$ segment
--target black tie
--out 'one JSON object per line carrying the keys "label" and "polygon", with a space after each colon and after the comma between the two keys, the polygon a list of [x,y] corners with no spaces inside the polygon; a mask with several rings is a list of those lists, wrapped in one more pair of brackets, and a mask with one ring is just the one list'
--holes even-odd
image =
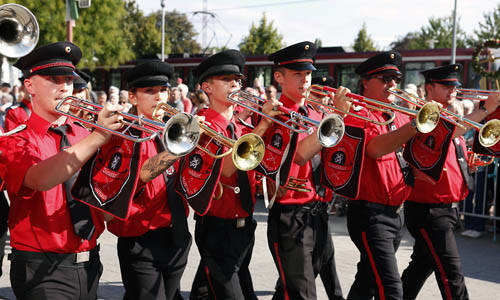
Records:
{"label": "black tie", "polygon": [[[166,184],[167,195],[167,199],[171,214],[172,233],[174,242],[180,248],[184,247],[190,241],[190,237],[185,210],[181,196],[175,191],[175,176],[169,179],[164,170],[163,174],[164,180]],[[159,136],[156,136],[155,140],[158,150],[158,154],[166,150]]]}
{"label": "black tie", "polygon": [[[237,170],[238,184],[240,191],[239,195],[240,197],[242,207],[250,216],[253,212],[253,205],[251,189],[249,180],[245,171]],[[235,133],[234,124],[230,122],[227,127],[232,139],[236,140],[237,138]]]}
{"label": "black tie", "polygon": [[[95,231],[95,228],[89,206],[82,203],[73,199],[71,195],[71,188],[79,172],[77,172],[63,183],[66,195],[66,199],[74,229],[75,233],[79,236],[89,241]],[[50,128],[50,130],[61,136],[60,145],[60,152],[71,145],[66,135],[68,125],[64,125],[54,128]]]}

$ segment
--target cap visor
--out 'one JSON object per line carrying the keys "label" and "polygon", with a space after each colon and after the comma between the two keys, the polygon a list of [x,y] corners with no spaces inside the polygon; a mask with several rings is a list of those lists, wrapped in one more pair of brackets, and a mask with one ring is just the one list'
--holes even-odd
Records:
{"label": "cap visor", "polygon": [[70,68],[62,67],[58,67],[60,68],[50,68],[37,71],[31,74],[31,76],[35,75],[50,76],[71,76],[78,77],[78,74],[74,72],[74,70]]}
{"label": "cap visor", "polygon": [[282,66],[288,69],[296,70],[301,71],[305,70],[316,71],[317,69],[310,63],[294,63],[290,64],[287,64]]}

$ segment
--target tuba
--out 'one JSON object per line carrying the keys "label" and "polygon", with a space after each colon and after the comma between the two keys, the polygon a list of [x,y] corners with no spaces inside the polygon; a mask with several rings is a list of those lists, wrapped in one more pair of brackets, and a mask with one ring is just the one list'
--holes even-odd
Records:
{"label": "tuba", "polygon": [[0,5],[0,54],[8,57],[15,58],[24,56],[31,52],[35,47],[39,38],[39,25],[34,15],[26,8],[20,5],[11,3],[11,4]]}

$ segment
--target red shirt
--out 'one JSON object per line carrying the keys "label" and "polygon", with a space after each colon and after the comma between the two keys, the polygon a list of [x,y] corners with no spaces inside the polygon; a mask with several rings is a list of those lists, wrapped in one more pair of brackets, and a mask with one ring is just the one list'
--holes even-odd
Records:
{"label": "red shirt", "polygon": [[[395,151],[375,159],[368,156],[365,152],[361,175],[361,186],[357,200],[363,200],[386,205],[395,206],[401,205],[408,197],[412,188],[405,184],[404,178]],[[365,125],[366,145],[376,136],[388,133],[389,129],[387,125],[377,125],[367,121]],[[363,109],[359,114],[366,116],[373,120],[382,121],[386,120],[382,112]],[[395,112],[396,116],[392,124],[398,129],[409,122],[409,117],[401,113]]]}
{"label": "red shirt", "polygon": [[[435,185],[426,180],[415,179],[415,185],[413,191],[407,200],[422,203],[445,203],[447,204],[464,200],[468,193],[467,184],[466,184],[459,166],[457,157],[455,143],[451,141],[443,168],[443,172],[439,181]],[[467,157],[465,141],[463,137],[459,137],[459,141],[464,151],[465,159],[467,162]]]}
{"label": "red shirt", "polygon": [[[7,110],[5,117],[5,131],[9,131],[15,128],[21,124],[24,124],[29,118],[28,114],[26,112],[24,107],[20,104],[17,105]],[[31,101],[27,101],[26,99],[23,99],[22,102],[31,112],[32,108],[32,104]]]}
{"label": "red shirt", "polygon": [[[282,198],[276,199],[277,202],[281,204],[305,204],[316,201],[324,201],[316,192],[313,180],[313,172],[311,161],[308,161],[303,167],[293,162],[292,163],[290,169],[289,177],[292,176],[299,179],[307,179],[306,185],[303,187],[310,190],[310,192],[304,192],[292,190],[288,190]],[[282,102],[284,107],[297,112],[300,106],[289,98],[283,94],[281,94],[279,101]],[[310,108],[307,109],[309,114],[308,118],[316,120],[322,120],[322,115]],[[298,139],[298,143],[310,134],[305,133],[300,133]]]}
{"label": "red shirt", "polygon": [[[240,218],[249,216],[249,213],[244,210],[241,204],[240,194],[235,194],[233,189],[224,186],[235,187],[239,186],[238,181],[238,172],[236,172],[230,177],[220,176],[220,181],[223,185],[223,193],[221,198],[217,200],[212,200],[211,206],[206,215],[220,217],[221,218],[230,219]],[[229,121],[223,116],[210,108],[199,112],[198,115],[205,116],[205,119],[210,123],[212,128],[223,133],[228,137],[230,137],[230,133],[227,129],[228,124],[231,123],[235,124],[235,131],[236,137],[239,137],[245,133],[249,133],[251,130],[243,125],[234,122],[234,118],[230,121]],[[250,183],[252,201],[255,205],[255,200],[254,196],[255,192],[255,171],[246,171]],[[231,159],[231,155],[229,155],[222,159]],[[217,195],[219,190],[217,188],[214,194]],[[194,151],[201,151],[197,149]]]}
{"label": "red shirt", "polygon": [[[168,204],[166,184],[163,174],[162,174],[145,184],[139,181],[136,193],[142,193],[137,198],[133,198],[130,208],[128,219],[122,221],[116,218],[106,223],[108,230],[119,237],[134,236],[144,235],[147,231],[159,228],[171,226],[171,212]],[[154,156],[158,153],[156,142],[153,140],[141,142],[140,154],[142,163],[139,167],[139,171],[147,159]],[[168,168],[165,172],[169,180],[173,180],[174,172],[178,167],[178,163]],[[186,216],[190,213],[186,206]]]}
{"label": "red shirt", "polygon": [[[67,205],[63,184],[59,184],[46,191],[36,191],[23,186],[24,177],[28,169],[32,166],[55,155],[59,152],[60,136],[48,130],[51,124],[33,113],[28,121],[26,129],[11,136],[5,137],[1,141],[9,151],[8,155],[2,156],[7,167],[5,183],[11,202],[9,218],[10,240],[12,247],[18,250],[40,252],[73,253],[91,250],[96,246],[96,239],[104,231],[104,223],[101,213],[97,210],[91,209],[92,216],[95,227],[95,232],[90,241],[82,239],[75,234]],[[67,131],[67,136],[72,146],[90,133],[81,126],[72,123],[68,123],[70,127]]]}

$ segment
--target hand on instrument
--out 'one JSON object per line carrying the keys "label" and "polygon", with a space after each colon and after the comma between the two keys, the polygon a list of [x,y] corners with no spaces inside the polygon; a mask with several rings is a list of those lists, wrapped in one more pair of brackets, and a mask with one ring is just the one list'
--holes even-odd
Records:
{"label": "hand on instrument", "polygon": [[333,105],[337,108],[344,111],[349,111],[352,104],[352,99],[349,97],[345,95],[351,91],[346,87],[340,86],[335,94],[331,93],[333,94]]}
{"label": "hand on instrument", "polygon": [[[99,112],[98,117],[97,124],[108,129],[116,131],[122,127],[122,122],[123,116],[117,113],[123,109],[122,105],[116,104],[112,104],[107,102]],[[97,128],[96,131],[97,131],[107,138],[111,137],[111,133]]]}
{"label": "hand on instrument", "polygon": [[[203,116],[195,115],[194,117],[198,122],[200,124],[204,124],[208,126],[212,125],[211,124],[205,120],[205,116]],[[202,125],[201,127],[200,125],[200,135],[204,133],[205,132]]]}
{"label": "hand on instrument", "polygon": [[[268,100],[262,107],[262,112],[267,115],[272,117],[275,118],[275,117],[283,114],[284,113],[277,108],[284,105],[283,104],[277,100]],[[268,118],[264,117],[262,119],[261,117],[261,122],[266,122],[264,123],[268,125],[266,126],[271,126],[274,122]]]}
{"label": "hand on instrument", "polygon": [[489,114],[490,114],[495,111],[500,104],[500,93],[490,93],[484,103],[484,106],[487,110]]}

